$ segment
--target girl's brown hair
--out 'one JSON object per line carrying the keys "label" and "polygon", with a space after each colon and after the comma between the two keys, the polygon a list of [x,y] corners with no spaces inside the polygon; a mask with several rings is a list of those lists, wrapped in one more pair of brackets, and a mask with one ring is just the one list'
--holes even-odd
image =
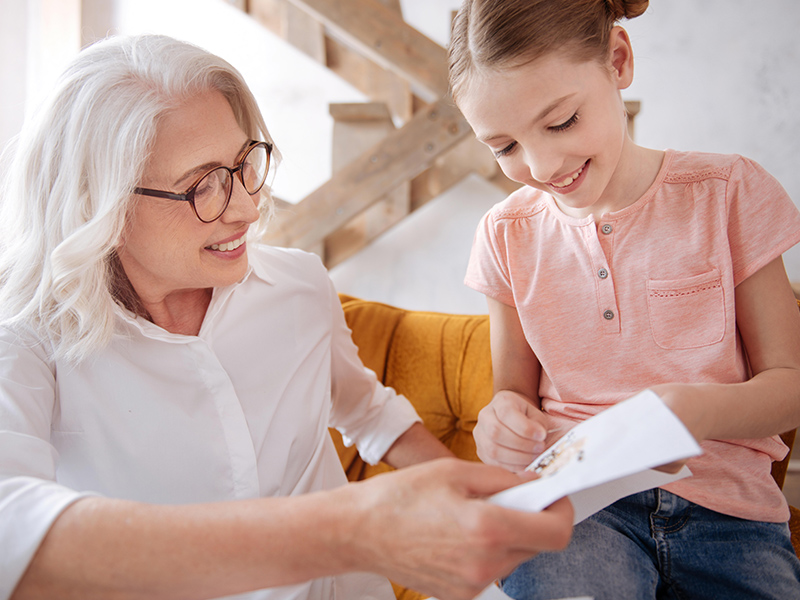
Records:
{"label": "girl's brown hair", "polygon": [[454,20],[449,55],[450,84],[454,99],[478,68],[502,69],[522,65],[555,50],[568,51],[575,60],[605,60],[611,29],[619,19],[640,16],[647,8],[650,0],[465,0]]}

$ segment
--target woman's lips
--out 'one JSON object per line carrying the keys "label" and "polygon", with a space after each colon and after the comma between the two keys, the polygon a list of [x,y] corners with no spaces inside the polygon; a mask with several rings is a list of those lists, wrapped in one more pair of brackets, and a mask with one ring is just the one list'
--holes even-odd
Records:
{"label": "woman's lips", "polygon": [[223,252],[227,252],[232,251],[238,248],[245,243],[246,239],[246,232],[240,236],[240,237],[230,241],[224,243],[218,244],[213,244],[207,247],[207,249]]}

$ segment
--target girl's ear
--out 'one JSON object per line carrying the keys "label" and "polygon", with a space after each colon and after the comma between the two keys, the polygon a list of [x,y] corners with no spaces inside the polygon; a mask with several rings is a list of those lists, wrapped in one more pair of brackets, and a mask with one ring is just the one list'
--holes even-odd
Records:
{"label": "girl's ear", "polygon": [[621,26],[614,26],[610,32],[609,45],[609,55],[612,78],[617,82],[618,89],[625,89],[631,85],[633,78],[633,53],[630,39],[626,31]]}

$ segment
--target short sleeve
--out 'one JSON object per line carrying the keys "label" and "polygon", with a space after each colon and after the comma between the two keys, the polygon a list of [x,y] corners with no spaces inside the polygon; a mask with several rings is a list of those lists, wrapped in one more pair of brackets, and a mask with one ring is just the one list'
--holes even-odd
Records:
{"label": "short sleeve", "polygon": [[800,212],[779,182],[762,167],[753,161],[740,156],[732,166],[726,194],[726,202],[728,214],[728,233],[733,267],[734,285],[739,284],[800,241]]}
{"label": "short sleeve", "polygon": [[511,282],[508,267],[508,254],[506,246],[502,239],[502,233],[495,218],[495,209],[488,212],[481,220],[474,237],[470,257],[464,282],[467,286],[490,297],[510,306],[515,306]]}

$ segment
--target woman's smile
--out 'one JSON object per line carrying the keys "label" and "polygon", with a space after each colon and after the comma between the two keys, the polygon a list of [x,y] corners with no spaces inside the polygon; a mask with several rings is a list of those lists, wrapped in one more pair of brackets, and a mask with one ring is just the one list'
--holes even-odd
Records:
{"label": "woman's smile", "polygon": [[247,231],[244,232],[244,233],[235,238],[226,240],[221,243],[215,243],[206,247],[206,249],[211,251],[228,254],[238,249],[244,245],[246,241]]}

